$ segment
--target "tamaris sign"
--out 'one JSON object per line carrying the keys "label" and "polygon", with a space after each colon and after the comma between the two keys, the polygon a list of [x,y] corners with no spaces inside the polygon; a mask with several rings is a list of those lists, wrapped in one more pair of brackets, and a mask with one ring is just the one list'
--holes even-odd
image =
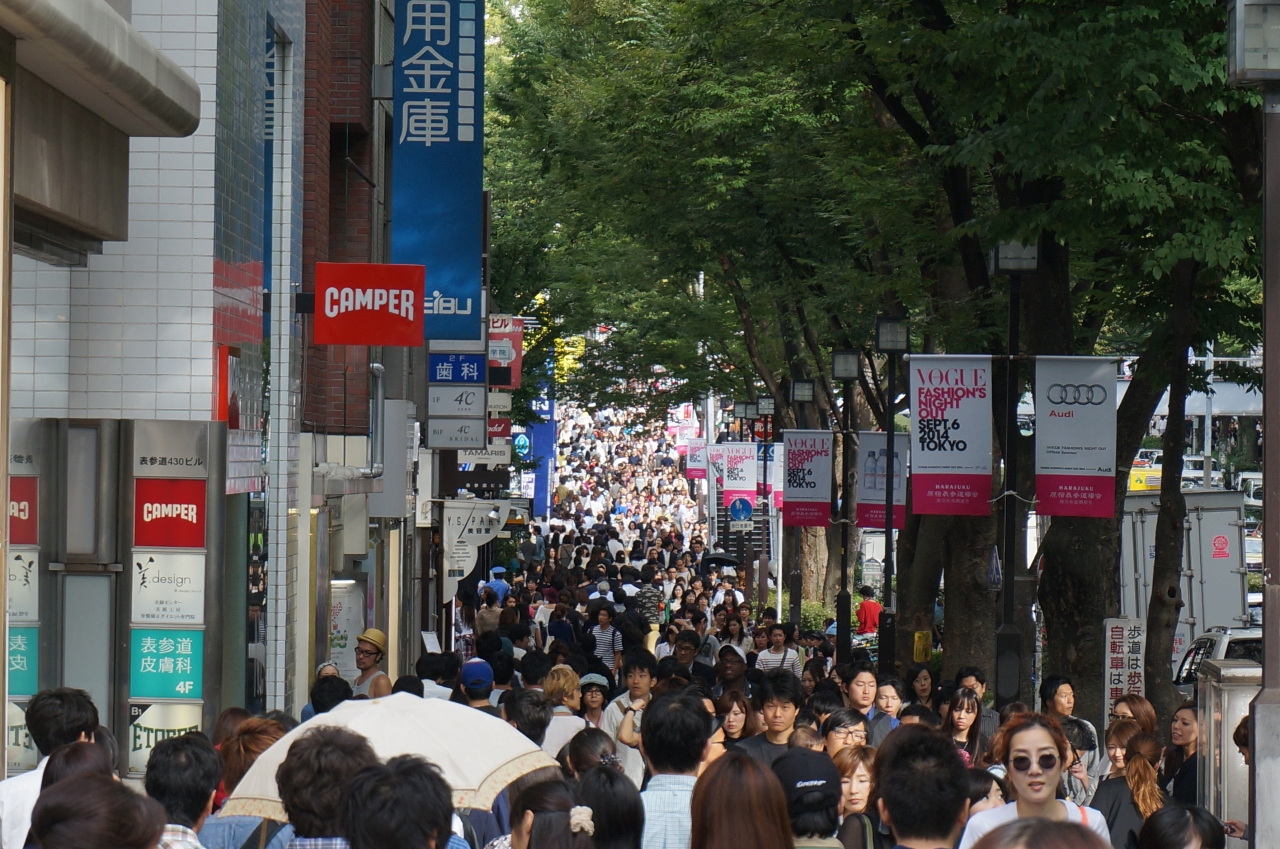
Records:
{"label": "tamaris sign", "polygon": [[423,339],[425,267],[418,265],[351,263],[316,263],[314,340],[317,344],[336,345],[368,345],[420,347]]}

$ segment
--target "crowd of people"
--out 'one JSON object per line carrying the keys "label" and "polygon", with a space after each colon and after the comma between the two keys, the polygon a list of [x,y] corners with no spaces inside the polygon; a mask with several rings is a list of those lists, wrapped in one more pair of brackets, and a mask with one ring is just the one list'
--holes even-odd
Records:
{"label": "crowd of people", "polygon": [[[675,476],[674,449],[661,432],[631,427],[624,416],[570,414],[565,470],[549,525],[523,543],[517,560],[458,593],[455,650],[422,654],[412,676],[385,673],[386,636],[369,628],[355,642],[357,679],[347,682],[332,663],[321,663],[301,719],[326,714],[340,704],[401,693],[462,703],[513,727],[559,765],[535,770],[509,783],[490,808],[456,808],[440,770],[418,756],[379,758],[360,734],[321,723],[293,740],[275,777],[287,822],[230,814],[220,808],[259,757],[299,723],[293,716],[225,710],[210,737],[192,732],[161,741],[150,753],[143,796],[113,780],[119,756],[87,693],[69,688],[40,693],[27,705],[26,726],[42,756],[37,770],[0,783],[0,847],[160,849],[728,849],[1107,849],[1222,849],[1226,835],[1247,836],[1244,822],[1221,823],[1196,805],[1198,724],[1194,705],[1182,706],[1163,730],[1149,701],[1133,695],[1117,700],[1102,734],[1076,714],[1073,682],[1056,675],[1043,679],[1037,704],[991,708],[983,669],[964,666],[944,681],[930,665],[912,666],[901,678],[880,676],[864,650],[839,663],[828,634],[797,627],[747,603],[733,573],[709,556],[697,515],[683,512],[689,492]],[[1244,757],[1250,752],[1246,725],[1234,737]],[[861,617],[879,615],[869,587]]]}

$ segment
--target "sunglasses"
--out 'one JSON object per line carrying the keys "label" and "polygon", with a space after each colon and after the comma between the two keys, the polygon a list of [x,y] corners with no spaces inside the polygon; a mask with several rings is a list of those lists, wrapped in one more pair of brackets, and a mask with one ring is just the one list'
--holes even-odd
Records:
{"label": "sunglasses", "polygon": [[[1022,773],[1028,772],[1031,768],[1033,759],[1028,756],[1020,755],[1012,758],[1010,765],[1014,771]],[[1042,771],[1047,771],[1051,770],[1059,764],[1059,757],[1055,754],[1050,754],[1046,753],[1039,756],[1036,762]]]}

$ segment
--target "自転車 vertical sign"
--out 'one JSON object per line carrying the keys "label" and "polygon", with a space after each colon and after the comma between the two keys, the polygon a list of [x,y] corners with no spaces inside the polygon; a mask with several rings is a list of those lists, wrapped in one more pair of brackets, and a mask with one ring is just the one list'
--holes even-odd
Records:
{"label": "\u81ea\u8ee2\u8eca vertical sign", "polygon": [[391,262],[426,265],[424,334],[427,339],[476,340],[482,338],[481,309],[483,235],[482,222],[483,88],[484,4],[454,0],[397,0],[395,7],[394,132],[391,253]]}

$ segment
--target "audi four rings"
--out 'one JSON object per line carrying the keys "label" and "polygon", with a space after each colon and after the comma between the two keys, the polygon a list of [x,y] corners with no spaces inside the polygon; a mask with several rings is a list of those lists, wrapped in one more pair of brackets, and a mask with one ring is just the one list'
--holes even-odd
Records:
{"label": "audi four rings", "polygon": [[1100,405],[1106,402],[1108,394],[1104,386],[1096,384],[1091,385],[1073,384],[1051,384],[1047,392],[1047,399],[1051,404],[1070,405]]}

